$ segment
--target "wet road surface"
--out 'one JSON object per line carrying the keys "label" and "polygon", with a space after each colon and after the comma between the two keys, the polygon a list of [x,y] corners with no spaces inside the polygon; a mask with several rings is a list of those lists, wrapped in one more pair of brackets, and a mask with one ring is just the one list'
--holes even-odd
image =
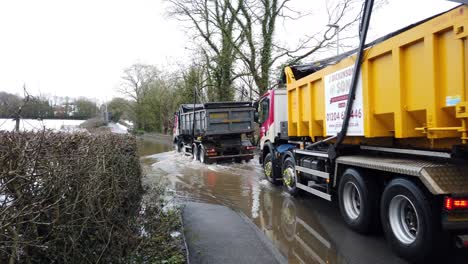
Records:
{"label": "wet road surface", "polygon": [[185,238],[188,246],[190,263],[217,264],[221,263],[226,264],[252,263],[279,264],[287,263],[287,261],[273,244],[249,218],[240,212],[235,211],[225,206],[208,203],[186,202],[185,201],[182,214]]}
{"label": "wet road surface", "polygon": [[[390,252],[382,234],[366,236],[355,233],[345,226],[339,213],[338,205],[307,194],[292,197],[283,191],[282,186],[275,186],[264,179],[262,168],[256,159],[244,164],[229,163],[206,165],[200,163],[173,151],[169,151],[149,156],[144,161],[149,166],[148,175],[149,179],[162,177],[170,182],[169,187],[177,202],[197,202],[224,205],[248,217],[273,244],[289,263],[308,263],[331,264],[354,263],[407,263]],[[442,263],[468,263],[468,250],[453,250]]]}

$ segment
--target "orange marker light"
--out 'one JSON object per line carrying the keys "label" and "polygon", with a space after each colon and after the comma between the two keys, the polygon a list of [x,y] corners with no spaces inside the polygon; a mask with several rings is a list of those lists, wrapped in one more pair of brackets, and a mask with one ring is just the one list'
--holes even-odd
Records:
{"label": "orange marker light", "polygon": [[452,198],[448,197],[445,200],[445,209],[450,210],[454,209],[453,208],[453,202]]}
{"label": "orange marker light", "polygon": [[468,209],[468,199],[464,198],[456,198],[446,197],[444,204],[446,210],[450,210],[461,209]]}

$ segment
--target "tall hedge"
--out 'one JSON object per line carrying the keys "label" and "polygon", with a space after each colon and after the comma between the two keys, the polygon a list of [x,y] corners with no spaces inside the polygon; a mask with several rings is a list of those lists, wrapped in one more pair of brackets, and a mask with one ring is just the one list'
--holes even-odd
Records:
{"label": "tall hedge", "polygon": [[96,135],[56,133],[50,132],[27,133],[0,132],[0,263],[125,263],[125,259],[138,244],[138,233],[137,218],[139,214],[142,190],[141,179],[141,170],[137,153],[136,140],[132,137],[123,135],[107,134]]}

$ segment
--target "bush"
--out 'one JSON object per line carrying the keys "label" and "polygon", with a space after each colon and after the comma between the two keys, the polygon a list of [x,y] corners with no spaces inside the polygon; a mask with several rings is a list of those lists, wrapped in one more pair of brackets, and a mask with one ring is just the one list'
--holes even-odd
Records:
{"label": "bush", "polygon": [[122,263],[137,248],[139,241],[139,231],[138,218],[142,196],[141,173],[135,138],[126,135],[106,134],[93,135],[44,132],[40,133],[24,133],[0,132],[0,263]]}
{"label": "bush", "polygon": [[80,124],[80,127],[83,128],[89,129],[98,128],[106,125],[105,121],[101,118],[91,118]]}
{"label": "bush", "polygon": [[145,133],[144,130],[138,129],[130,129],[129,132],[134,135],[139,136],[143,135]]}

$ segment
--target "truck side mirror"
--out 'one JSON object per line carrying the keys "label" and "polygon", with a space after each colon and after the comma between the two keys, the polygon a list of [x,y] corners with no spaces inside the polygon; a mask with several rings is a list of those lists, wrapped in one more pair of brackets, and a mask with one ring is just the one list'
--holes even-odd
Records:
{"label": "truck side mirror", "polygon": [[258,123],[259,121],[259,114],[256,110],[254,113],[254,122]]}
{"label": "truck side mirror", "polygon": [[252,105],[254,109],[258,109],[259,103],[259,101],[253,101]]}

